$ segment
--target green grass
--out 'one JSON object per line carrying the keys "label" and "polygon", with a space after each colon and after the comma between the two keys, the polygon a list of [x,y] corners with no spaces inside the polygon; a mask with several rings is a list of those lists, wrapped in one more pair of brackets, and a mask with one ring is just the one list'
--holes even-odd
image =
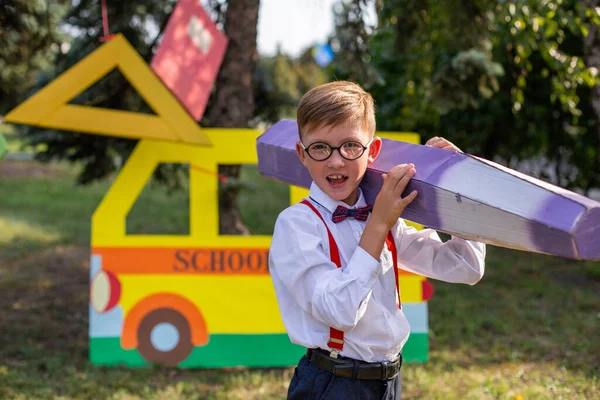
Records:
{"label": "green grass", "polygon": [[[180,370],[160,367],[136,369],[96,367],[88,363],[87,325],[90,216],[109,186],[109,181],[82,188],[73,184],[74,172],[66,165],[45,166],[36,170],[48,172],[36,178],[7,172],[14,163],[0,162],[0,399],[283,399],[293,369]],[[557,258],[497,248],[489,246],[485,278],[475,286],[456,285],[434,282],[435,293],[430,302],[430,360],[424,364],[408,364],[403,367],[403,399],[600,399],[600,280],[597,263],[574,262]],[[187,195],[183,193],[168,194],[161,188],[150,183],[128,217],[128,228],[131,232],[178,233],[187,230]],[[289,202],[286,187],[258,178],[256,169],[245,168],[241,179],[251,184],[241,193],[242,214],[253,233],[270,233],[277,213]]]}
{"label": "green grass", "polygon": [[157,182],[150,180],[145,186],[140,195],[136,200],[126,219],[126,230],[127,234],[177,234],[182,235],[189,234],[189,190],[180,190],[169,192]]}
{"label": "green grass", "polygon": [[249,183],[240,191],[239,200],[240,212],[243,220],[249,225],[249,229],[252,234],[271,235],[273,231],[275,221],[278,215],[284,208],[288,206],[290,201],[289,190],[289,186],[263,177],[259,174],[257,166],[244,166],[241,172],[240,181]]}

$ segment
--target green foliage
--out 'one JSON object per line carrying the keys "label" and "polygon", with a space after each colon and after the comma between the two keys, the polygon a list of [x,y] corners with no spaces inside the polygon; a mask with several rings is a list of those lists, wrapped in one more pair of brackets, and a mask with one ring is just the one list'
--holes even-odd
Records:
{"label": "green foliage", "polygon": [[289,59],[284,55],[278,52],[274,59],[273,72],[274,89],[276,93],[278,93],[281,101],[288,106],[287,113],[293,115],[296,102],[299,96],[298,87],[298,78],[293,69],[293,67]]}
{"label": "green foliage", "polygon": [[[452,0],[435,2],[425,2],[410,0],[392,0],[384,2],[379,14],[379,26],[368,39],[368,46],[360,57],[354,57],[354,65],[368,58],[370,69],[376,73],[365,74],[347,65],[348,56],[356,54],[356,47],[347,48],[350,7],[343,9],[349,17],[339,16],[335,39],[343,42],[332,67],[334,76],[358,80],[372,92],[378,106],[378,128],[382,130],[417,131],[425,140],[433,136],[445,136],[468,152],[505,163],[514,168],[523,160],[536,159],[536,169],[524,171],[566,187],[587,190],[600,186],[600,139],[598,121],[600,117],[593,110],[590,88],[597,84],[597,69],[587,66],[584,56],[584,40],[592,25],[600,22],[597,10],[585,10],[581,1],[569,0],[554,1],[516,0],[499,2],[483,0],[477,1]],[[370,3],[365,0],[354,0],[353,3]]]}
{"label": "green foliage", "polygon": [[263,121],[270,122],[274,122],[283,117],[293,118],[295,115],[295,106],[299,97],[298,84],[298,77],[294,70],[294,61],[284,54],[279,52],[273,57],[261,57],[257,65],[255,85],[256,99],[256,113]]}
{"label": "green foliage", "polygon": [[371,57],[368,51],[375,27],[365,23],[365,10],[369,4],[369,0],[353,0],[351,1],[340,1],[334,8],[334,15],[335,33],[330,41],[333,49],[338,49],[334,58],[335,62],[329,65],[332,75],[335,79],[350,79],[360,81],[367,87],[376,82],[382,83],[377,69],[370,64]]}
{"label": "green foliage", "polygon": [[500,64],[492,62],[489,55],[485,52],[474,49],[458,52],[453,58],[450,63],[437,72],[433,79],[431,93],[431,99],[434,105],[442,115],[453,109],[464,110],[471,108],[479,107],[478,99],[490,99],[499,89],[498,78],[502,76],[504,72]]}
{"label": "green foliage", "polygon": [[282,118],[295,119],[298,101],[303,94],[314,87],[327,82],[328,78],[326,70],[317,65],[313,59],[312,48],[308,48],[296,59],[278,51],[276,55],[272,57],[261,56],[257,64],[255,86],[256,118],[262,122],[273,123]]}
{"label": "green foliage", "polygon": [[11,109],[21,101],[33,83],[38,72],[50,70],[56,55],[60,50],[60,45],[63,35],[58,32],[57,27],[66,8],[64,0],[55,1],[33,0],[0,1],[0,67],[0,115]]}

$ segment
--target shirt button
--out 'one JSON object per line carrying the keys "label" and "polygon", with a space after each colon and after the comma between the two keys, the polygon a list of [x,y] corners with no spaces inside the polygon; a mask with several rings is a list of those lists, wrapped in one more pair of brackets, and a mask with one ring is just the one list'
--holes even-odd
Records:
{"label": "shirt button", "polygon": [[357,238],[361,237],[362,233],[363,232],[357,231],[355,231],[355,235]]}

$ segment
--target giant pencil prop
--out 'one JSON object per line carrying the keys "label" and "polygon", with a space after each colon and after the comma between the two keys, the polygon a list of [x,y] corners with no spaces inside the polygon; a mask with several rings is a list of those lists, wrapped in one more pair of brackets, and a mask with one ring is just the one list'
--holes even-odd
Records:
{"label": "giant pencil prop", "polygon": [[[400,163],[413,163],[417,171],[404,193],[415,190],[419,192],[417,198],[404,210],[402,217],[434,229],[467,239],[475,240],[498,246],[549,254],[575,259],[600,260],[600,203],[489,161],[469,155],[413,144],[383,139],[384,144],[378,159],[370,165],[360,186],[369,204],[373,203],[383,183],[381,174]],[[293,185],[308,188],[313,180],[296,155],[295,144],[298,140],[298,129],[295,121],[282,120],[263,133],[257,140],[259,170],[262,175]]]}

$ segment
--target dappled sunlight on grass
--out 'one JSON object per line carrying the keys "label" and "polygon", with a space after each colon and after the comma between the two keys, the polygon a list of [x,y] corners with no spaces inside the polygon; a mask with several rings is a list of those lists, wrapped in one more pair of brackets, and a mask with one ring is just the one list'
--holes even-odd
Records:
{"label": "dappled sunlight on grass", "polygon": [[[20,382],[20,386],[7,387],[0,385],[0,398],[23,399],[55,398],[56,393],[62,393],[60,398],[103,399],[126,400],[134,399],[157,400],[201,399],[206,400],[234,399],[242,400],[284,399],[292,369],[254,370],[224,371],[216,370],[180,370],[156,367],[139,369],[107,368],[88,366],[81,366],[76,370],[71,367],[59,372],[61,359],[47,364],[56,370],[40,373],[37,369],[34,375],[26,375],[24,366],[0,366],[0,384],[3,378],[10,382]],[[25,388],[27,395],[19,398],[19,387]]]}
{"label": "dappled sunlight on grass", "polygon": [[[193,372],[182,381],[170,384],[163,389],[157,391],[148,398],[159,400],[164,399],[198,398],[205,399],[229,399],[252,400],[284,398],[291,375],[290,369],[265,371],[257,370],[246,370],[220,373],[216,371],[210,371],[209,374],[220,374],[220,377],[212,381],[203,377],[203,372]],[[128,399],[127,395],[123,399]]]}
{"label": "dappled sunlight on grass", "polygon": [[23,240],[39,242],[47,244],[57,240],[60,236],[58,232],[53,232],[39,225],[30,222],[4,216],[0,215],[0,246],[7,246]]}
{"label": "dappled sunlight on grass", "polygon": [[[62,170],[68,167],[62,163],[56,170],[56,174],[38,176],[38,171],[46,171],[53,167],[34,163],[38,167],[30,167],[23,169],[35,175],[24,176],[7,174],[1,177],[2,196],[0,196],[0,218],[8,219],[8,231],[28,225],[36,229],[56,235],[52,242],[37,241],[35,237],[27,237],[28,241],[39,248],[49,244],[88,244],[90,240],[90,226],[92,213],[104,195],[109,186],[109,182],[103,182],[84,187],[75,185],[73,175]],[[16,164],[3,161],[0,165],[3,172],[11,171]]]}
{"label": "dappled sunlight on grass", "polygon": [[60,239],[60,233],[35,223],[5,216],[0,213],[0,261],[4,258],[8,259],[16,257],[21,257],[32,251],[37,250],[45,246],[52,244]]}
{"label": "dappled sunlight on grass", "polygon": [[[587,275],[585,263],[557,258],[490,247],[485,277],[475,286],[454,285],[434,281],[436,291],[430,302],[430,328],[432,353],[448,349],[468,357],[462,362],[483,365],[509,360],[526,362],[531,361],[563,360],[567,367],[580,369],[589,374],[597,374],[600,369],[600,343],[592,339],[600,335],[600,283]],[[562,278],[563,274],[569,276],[569,280]],[[451,356],[442,352],[442,358]]]}
{"label": "dappled sunlight on grass", "polygon": [[407,365],[403,370],[403,399],[438,399],[442,400],[461,399],[469,400],[488,399],[516,399],[521,396],[526,399],[554,399],[585,400],[595,398],[600,390],[600,382],[597,377],[591,379],[581,372],[568,370],[554,362],[502,362],[497,364],[485,366],[474,365],[458,367],[451,364],[437,365],[434,361],[423,365]]}

